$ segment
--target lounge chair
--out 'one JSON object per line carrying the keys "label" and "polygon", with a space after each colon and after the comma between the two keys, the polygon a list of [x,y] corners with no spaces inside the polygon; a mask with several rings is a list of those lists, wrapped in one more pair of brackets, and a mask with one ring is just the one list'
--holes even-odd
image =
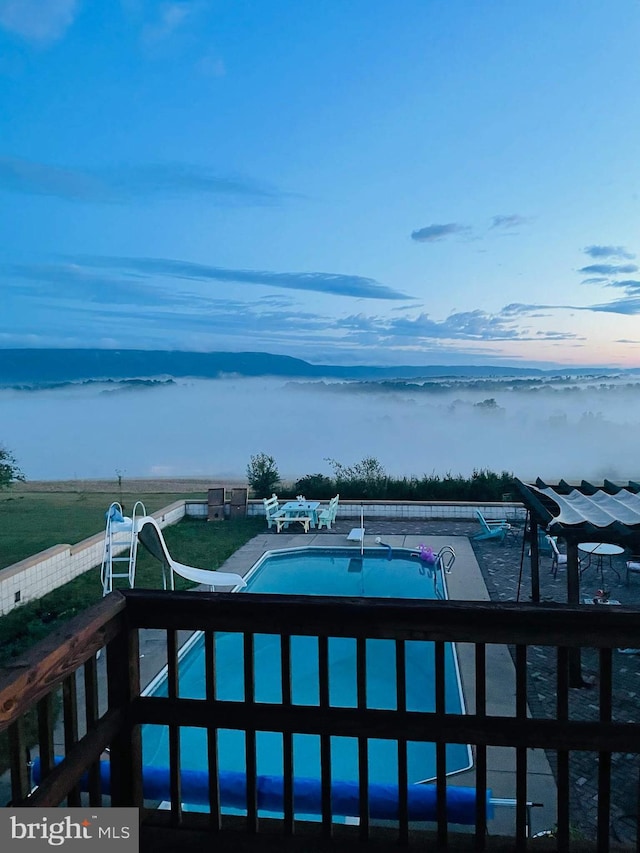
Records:
{"label": "lounge chair", "polygon": [[558,569],[561,565],[566,568],[567,564],[567,555],[560,552],[557,545],[556,537],[548,535],[547,534],[546,539],[551,549],[552,555],[552,562],[551,571],[555,580]]}
{"label": "lounge chair", "polygon": [[498,539],[502,543],[508,531],[511,530],[511,525],[504,519],[487,521],[480,510],[476,510],[475,514],[481,526],[481,532],[473,536],[474,540]]}

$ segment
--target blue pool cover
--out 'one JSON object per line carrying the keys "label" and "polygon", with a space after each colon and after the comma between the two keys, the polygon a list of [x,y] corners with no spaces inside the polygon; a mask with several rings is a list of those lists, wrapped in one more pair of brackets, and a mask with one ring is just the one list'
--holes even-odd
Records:
{"label": "blue pool cover", "polygon": [[[476,792],[472,787],[446,786],[447,820],[452,823],[470,825],[475,824]],[[399,806],[398,787],[393,785],[373,784],[369,786],[369,814],[372,819],[395,820],[399,819]],[[436,785],[420,784],[408,786],[408,819],[414,821],[434,821],[436,817]],[[257,808],[270,812],[282,813],[284,809],[284,788],[282,776],[257,776]],[[321,815],[321,782],[315,779],[295,778],[293,782],[295,811],[311,815]],[[246,809],[246,779],[243,773],[221,771],[219,777],[220,803],[222,807]],[[331,788],[331,807],[333,816],[357,816],[360,810],[358,782],[334,782]],[[193,771],[183,770],[181,774],[182,799],[194,805],[209,805],[208,775],[206,771]],[[145,767],[143,773],[143,794],[147,800],[170,800],[170,772],[165,768]],[[110,763],[103,760],[100,764],[102,793],[108,795],[110,788]],[[39,784],[41,775],[40,759],[36,757],[33,768],[34,783]],[[487,818],[492,819],[491,791],[487,791]],[[81,789],[87,790],[88,778],[85,774],[81,782]]]}

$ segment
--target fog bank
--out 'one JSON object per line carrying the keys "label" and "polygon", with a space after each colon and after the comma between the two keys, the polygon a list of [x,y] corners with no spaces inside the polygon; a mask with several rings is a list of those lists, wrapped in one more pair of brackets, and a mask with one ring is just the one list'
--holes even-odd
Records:
{"label": "fog bank", "polygon": [[637,437],[640,418],[640,390],[624,383],[571,383],[571,388],[546,385],[534,391],[502,389],[452,387],[438,393],[419,393],[414,389],[384,390],[373,387],[295,383],[277,379],[182,380],[141,390],[116,390],[106,385],[74,386],[38,391],[0,390],[0,442],[13,451],[28,479],[72,479],[113,478],[117,470],[130,477],[193,476],[243,478],[250,455],[262,451],[274,455],[282,477],[294,479],[308,473],[332,473],[327,456],[349,465],[366,456],[376,456],[389,475],[470,474],[474,468],[511,471],[523,479],[612,480],[640,479]]}

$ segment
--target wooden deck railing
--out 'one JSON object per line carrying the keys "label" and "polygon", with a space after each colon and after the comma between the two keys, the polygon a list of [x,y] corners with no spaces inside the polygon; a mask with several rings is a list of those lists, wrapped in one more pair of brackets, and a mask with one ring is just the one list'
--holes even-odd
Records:
{"label": "wooden deck railing", "polygon": [[[142,808],[143,840],[152,838],[156,852],[177,832],[185,840],[190,829],[216,837],[221,846],[229,826],[237,833],[239,821],[221,813],[216,740],[218,729],[236,729],[245,734],[247,806],[240,830],[244,843],[254,839],[258,850],[263,829],[277,833],[282,850],[300,829],[293,800],[293,734],[314,734],[320,738],[322,818],[315,829],[329,850],[350,829],[365,846],[380,833],[369,818],[368,740],[382,738],[397,742],[399,800],[394,843],[412,845],[414,837],[407,806],[407,742],[435,742],[437,801],[433,837],[438,849],[456,849],[447,820],[445,750],[447,743],[473,744],[475,762],[476,820],[472,842],[476,850],[493,849],[486,833],[487,750],[506,746],[515,750],[515,818],[511,849],[523,850],[538,842],[527,839],[528,762],[530,749],[545,750],[555,758],[557,790],[557,850],[611,850],[611,754],[640,752],[640,713],[632,720],[617,719],[611,653],[617,647],[640,647],[640,615],[636,609],[315,597],[133,591],[114,593],[2,673],[0,680],[0,731],[8,730],[13,804],[31,806],[91,804],[132,805]],[[359,826],[336,828],[331,814],[331,738],[343,736],[358,740]],[[576,847],[571,839],[570,755],[574,751],[592,752],[598,767],[597,829],[590,845]],[[277,732],[283,736],[284,817],[275,825],[258,815],[256,732]],[[189,813],[181,798],[180,730],[187,726],[207,730],[209,807],[206,817]],[[141,725],[168,726],[170,783],[169,810],[158,810],[143,799]],[[407,710],[405,653],[407,641],[433,641],[436,682],[434,711]],[[367,707],[367,640],[379,638],[395,642],[395,710]],[[528,646],[556,648],[556,707],[553,716],[537,717],[528,714]],[[232,702],[216,696],[214,632],[242,632],[244,699]],[[446,642],[473,645],[473,688],[466,715],[446,712],[444,675]],[[329,701],[329,637],[353,637],[356,649],[356,707],[333,707]],[[319,704],[295,705],[291,689],[291,637],[318,637]],[[597,705],[596,720],[584,721],[571,713],[576,691],[569,686],[568,650],[579,647],[598,649],[598,687],[588,693],[588,701]],[[168,688],[166,696],[143,696],[140,691],[139,636],[146,628],[165,631]],[[256,701],[253,636],[258,633],[280,636],[281,704]],[[489,713],[487,650],[493,644],[511,645],[515,667],[513,713]],[[202,700],[179,695],[179,630],[204,631],[206,682]],[[34,707],[37,714],[37,744],[43,781],[30,793],[25,722]],[[108,754],[111,772],[110,799],[100,790],[100,759]],[[61,695],[62,729],[56,737],[54,696]],[[628,782],[638,800],[637,778]],[[99,672],[104,667],[107,687],[105,694]],[[161,836],[153,836],[153,826],[164,826]],[[230,849],[242,849],[237,835]]]}

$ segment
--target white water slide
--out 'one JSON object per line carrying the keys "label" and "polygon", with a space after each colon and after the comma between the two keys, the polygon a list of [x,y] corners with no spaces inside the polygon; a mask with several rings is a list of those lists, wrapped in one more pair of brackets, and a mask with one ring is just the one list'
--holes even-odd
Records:
{"label": "white water slide", "polygon": [[[112,503],[107,512],[107,519],[104,550],[101,571],[101,579],[104,596],[113,590],[113,578],[127,578],[131,589],[135,584],[135,573],[138,543],[142,544],[154,557],[162,563],[163,571],[163,588],[167,589],[167,569],[170,589],[174,590],[174,573],[194,582],[207,585],[212,591],[217,587],[245,587],[247,582],[238,574],[198,568],[185,565],[174,560],[169,551],[161,529],[154,518],[147,515],[144,505],[139,500],[134,506],[132,518],[123,516],[121,506],[117,503]],[[127,563],[127,571],[118,572],[114,570],[114,564]]]}

